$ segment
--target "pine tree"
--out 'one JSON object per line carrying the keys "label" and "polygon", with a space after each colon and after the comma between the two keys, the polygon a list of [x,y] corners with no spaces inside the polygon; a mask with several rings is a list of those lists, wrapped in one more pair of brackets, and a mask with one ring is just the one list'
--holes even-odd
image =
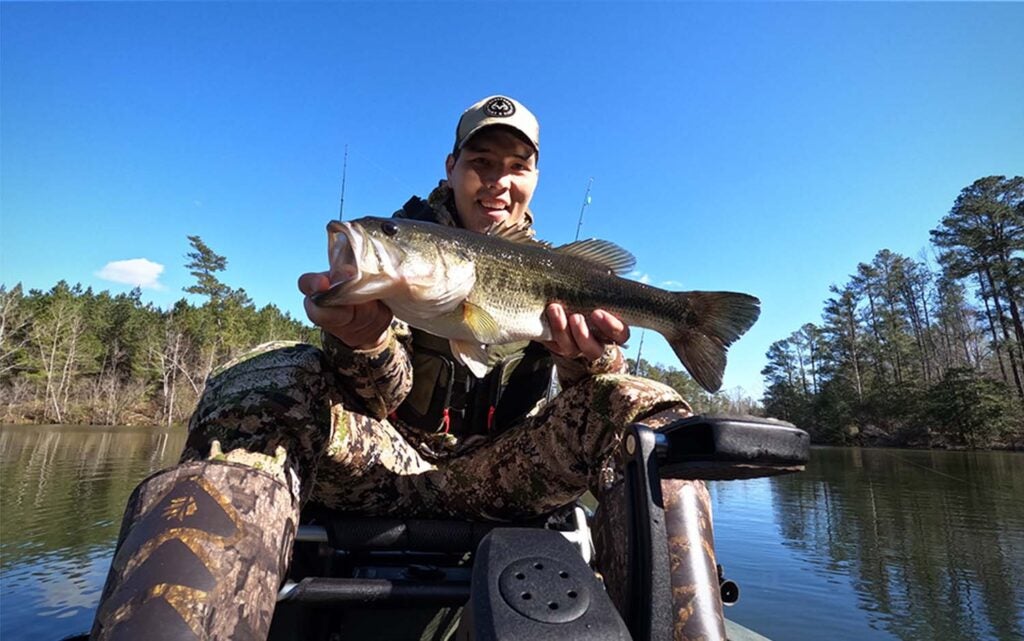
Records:
{"label": "pine tree", "polygon": [[216,274],[225,270],[227,265],[227,259],[223,256],[216,253],[197,235],[189,235],[188,239],[193,249],[185,255],[190,260],[185,266],[196,280],[196,284],[183,288],[185,292],[208,297],[211,303],[219,303],[231,293],[231,288],[221,282]]}
{"label": "pine tree", "polygon": [[[953,278],[976,277],[986,306],[986,314],[995,349],[1006,382],[1014,385],[1020,398],[1024,400],[1024,324],[1021,317],[1024,286],[1024,177],[988,176],[963,189],[950,211],[942,220],[940,226],[931,232],[933,242],[944,251],[939,259]],[[1004,354],[1009,365],[1003,363]]]}

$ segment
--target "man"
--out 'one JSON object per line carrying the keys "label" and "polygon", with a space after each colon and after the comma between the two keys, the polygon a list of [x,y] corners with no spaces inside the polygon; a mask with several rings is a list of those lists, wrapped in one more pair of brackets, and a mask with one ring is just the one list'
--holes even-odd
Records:
{"label": "man", "polygon": [[[628,338],[628,328],[614,315],[599,309],[586,318],[553,304],[545,311],[554,336],[545,344],[522,343],[493,349],[491,374],[478,380],[451,356],[446,340],[404,326],[381,301],[320,309],[309,297],[331,286],[327,272],[303,274],[298,281],[309,319],[323,329],[323,351],[305,344],[251,354],[212,376],[189,426],[190,434],[179,466],[144,480],[129,503],[122,534],[93,632],[95,638],[111,638],[115,629],[127,630],[155,600],[139,600],[121,586],[137,584],[187,586],[189,599],[159,593],[190,629],[237,635],[239,629],[266,630],[295,531],[300,507],[308,498],[333,509],[364,514],[511,520],[537,516],[572,502],[589,488],[599,495],[616,481],[617,467],[613,457],[626,425],[640,418],[653,425],[690,414],[687,404],[669,387],[626,375],[620,345]],[[526,107],[506,96],[490,96],[468,108],[458,122],[454,146],[445,163],[447,177],[426,201],[413,197],[396,215],[484,232],[496,221],[531,225],[529,205],[538,181],[539,124]],[[555,362],[564,391],[541,408]],[[162,565],[148,562],[163,551]]]}

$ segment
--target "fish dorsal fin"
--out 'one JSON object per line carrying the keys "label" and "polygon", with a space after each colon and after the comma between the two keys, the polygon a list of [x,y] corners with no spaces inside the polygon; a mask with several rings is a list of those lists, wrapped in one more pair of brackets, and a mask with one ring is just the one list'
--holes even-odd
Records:
{"label": "fish dorsal fin", "polygon": [[509,241],[514,242],[539,245],[548,248],[552,248],[551,244],[545,241],[541,241],[534,238],[534,229],[525,221],[514,223],[508,220],[503,220],[490,225],[485,232],[487,235]]}
{"label": "fish dorsal fin", "polygon": [[586,239],[557,247],[553,250],[564,255],[572,256],[589,262],[618,275],[626,273],[632,270],[636,263],[635,257],[628,251],[609,241],[598,239]]}

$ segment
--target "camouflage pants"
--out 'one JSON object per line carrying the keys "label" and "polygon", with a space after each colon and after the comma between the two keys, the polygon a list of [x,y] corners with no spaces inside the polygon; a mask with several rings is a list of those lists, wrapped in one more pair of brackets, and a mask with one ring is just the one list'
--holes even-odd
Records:
{"label": "camouflage pants", "polygon": [[597,375],[562,392],[540,412],[472,450],[442,458],[429,457],[412,445],[396,425],[345,409],[336,395],[334,374],[325,370],[319,350],[306,344],[260,353],[213,377],[192,419],[182,462],[212,458],[243,463],[269,472],[285,480],[303,500],[310,498],[329,507],[361,514],[511,520],[537,516],[569,503],[589,488],[597,493],[616,480],[617,464],[614,456],[627,424],[670,408],[688,415],[689,408],[673,389],[653,381],[625,375]]}

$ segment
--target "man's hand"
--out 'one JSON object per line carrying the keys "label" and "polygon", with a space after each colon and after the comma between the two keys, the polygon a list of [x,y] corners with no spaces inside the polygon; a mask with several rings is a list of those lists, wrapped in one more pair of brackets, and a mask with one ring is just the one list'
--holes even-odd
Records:
{"label": "man's hand", "polygon": [[355,305],[320,307],[312,302],[310,295],[328,290],[331,284],[327,272],[303,273],[298,282],[299,289],[305,296],[304,307],[310,321],[334,336],[353,349],[371,349],[379,346],[386,340],[387,330],[393,318],[392,311],[379,300]]}
{"label": "man's hand", "polygon": [[553,302],[546,309],[547,318],[552,334],[552,340],[544,343],[551,352],[566,358],[576,358],[582,356],[591,361],[596,361],[603,355],[605,347],[608,343],[623,344],[629,339],[629,327],[618,318],[605,310],[595,310],[590,314],[589,321],[581,314],[568,315],[562,305]]}

